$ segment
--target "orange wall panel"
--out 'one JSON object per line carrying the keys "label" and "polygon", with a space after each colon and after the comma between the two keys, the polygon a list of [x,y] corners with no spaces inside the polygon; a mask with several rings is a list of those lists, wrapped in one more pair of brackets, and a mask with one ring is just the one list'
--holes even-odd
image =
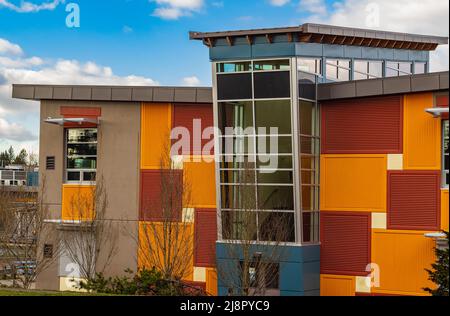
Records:
{"label": "orange wall panel", "polygon": [[163,156],[163,151],[170,150],[170,138],[171,124],[172,108],[171,104],[143,103],[141,106],[141,169],[160,169],[161,165],[161,159]]}
{"label": "orange wall panel", "polygon": [[447,189],[442,189],[441,192],[441,229],[447,231],[449,231],[449,190]]}
{"label": "orange wall panel", "polygon": [[404,169],[408,170],[439,170],[441,167],[441,120],[434,118],[431,114],[425,112],[425,109],[432,107],[434,102],[432,93],[423,93],[419,94],[411,94],[405,95],[404,104]]}
{"label": "orange wall panel", "polygon": [[328,275],[322,274],[320,277],[320,296],[355,296],[355,276]]}
{"label": "orange wall panel", "polygon": [[88,220],[93,218],[93,212],[94,204],[93,197],[95,194],[95,186],[79,185],[63,185],[62,196],[62,212],[61,216],[62,220],[73,221]]}
{"label": "orange wall panel", "polygon": [[434,250],[435,244],[433,240],[424,236],[425,232],[419,231],[377,230],[372,230],[372,261],[379,266],[380,275],[380,282],[379,287],[372,288],[374,293],[405,295],[427,295],[423,290],[424,287],[433,287],[433,285],[428,279],[428,274],[425,269],[430,268],[435,259]]}
{"label": "orange wall panel", "polygon": [[184,164],[183,171],[185,178],[185,182],[190,189],[190,198],[189,205],[184,207],[201,208],[216,208],[215,174],[215,166],[214,162],[204,162],[206,161],[196,162],[194,158],[192,161],[185,161]]}
{"label": "orange wall panel", "polygon": [[321,190],[320,194],[321,210],[326,211],[355,211],[386,212],[387,161],[387,155],[321,155]]}
{"label": "orange wall panel", "polygon": [[210,268],[209,267],[206,271],[206,291],[209,295],[213,296],[217,296],[218,294],[218,288],[217,273],[216,269]]}
{"label": "orange wall panel", "polygon": [[[193,253],[194,231],[193,224],[180,223],[145,222],[139,222],[138,268],[145,268],[150,269],[153,267],[161,271],[166,267],[181,267],[178,273],[182,275],[182,279],[188,281],[193,281],[193,272],[194,268]],[[172,229],[167,225],[173,225]],[[163,262],[170,262],[168,265]],[[174,227],[178,224],[178,228]]]}

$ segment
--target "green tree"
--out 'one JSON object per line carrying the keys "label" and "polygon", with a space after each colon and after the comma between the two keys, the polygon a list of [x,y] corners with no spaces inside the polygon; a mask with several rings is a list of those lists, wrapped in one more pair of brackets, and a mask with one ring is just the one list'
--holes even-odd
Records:
{"label": "green tree", "polygon": [[0,153],[0,167],[5,167],[9,165],[10,164],[8,152],[6,151]]}
{"label": "green tree", "polygon": [[15,154],[14,150],[12,146],[10,146],[10,147],[7,151],[8,161],[9,163],[7,164],[12,164],[14,162],[15,158]]}
{"label": "green tree", "polygon": [[[429,279],[438,286],[434,289],[428,288],[423,289],[434,296],[449,296],[449,248],[447,243],[447,247],[441,248],[436,248],[435,250],[437,261],[432,265],[432,269],[426,269],[429,275]],[[449,232],[444,232],[446,237],[448,243],[449,237]]]}
{"label": "green tree", "polygon": [[26,150],[24,149],[23,148],[15,158],[14,160],[14,164],[19,165],[27,165],[28,154]]}

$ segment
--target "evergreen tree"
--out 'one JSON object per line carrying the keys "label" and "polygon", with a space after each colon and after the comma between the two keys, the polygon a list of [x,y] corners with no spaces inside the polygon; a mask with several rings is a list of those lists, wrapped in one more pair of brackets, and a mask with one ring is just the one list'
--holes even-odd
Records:
{"label": "evergreen tree", "polygon": [[27,165],[27,161],[28,155],[27,151],[24,149],[22,149],[19,154],[15,157],[14,162],[14,164],[19,165]]}
{"label": "evergreen tree", "polygon": [[9,146],[11,147],[7,150],[8,160],[9,163],[7,164],[12,164],[14,162],[15,158],[15,154],[14,150],[12,146]]}
{"label": "evergreen tree", "polygon": [[[428,288],[423,289],[434,296],[449,296],[449,248],[447,244],[447,247],[439,249],[437,247],[435,250],[437,261],[432,265],[432,270],[426,269],[429,275],[429,279],[436,284],[437,288],[434,289]],[[444,232],[446,237],[448,243],[449,237],[449,232]]]}

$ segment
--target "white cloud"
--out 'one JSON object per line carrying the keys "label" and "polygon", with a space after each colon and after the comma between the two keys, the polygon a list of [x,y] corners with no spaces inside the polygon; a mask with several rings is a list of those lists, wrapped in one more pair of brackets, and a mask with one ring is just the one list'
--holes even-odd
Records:
{"label": "white cloud", "polygon": [[150,2],[154,2],[157,4],[157,8],[154,10],[153,15],[167,20],[174,20],[178,19],[183,16],[189,16],[195,12],[199,12],[203,8],[204,4],[204,0],[150,0]]}
{"label": "white cloud", "polygon": [[15,123],[11,123],[6,120],[2,118],[0,118],[0,139],[5,139],[15,141],[19,141],[19,142],[36,140],[37,136],[33,134],[29,131],[27,130],[21,125]]}
{"label": "white cloud", "polygon": [[305,11],[312,14],[316,14],[320,15],[325,14],[327,13],[327,9],[324,1],[322,0],[301,0],[299,3],[299,7],[301,11]]}
{"label": "white cloud", "polygon": [[185,86],[191,86],[191,87],[195,86],[199,86],[200,84],[200,80],[195,76],[189,76],[191,77],[187,77],[183,78],[182,83]]}
{"label": "white cloud", "polygon": [[16,44],[14,44],[4,39],[0,38],[0,54],[2,54],[21,55],[23,52],[20,46]]}
{"label": "white cloud", "polygon": [[[321,0],[301,0],[301,2],[310,3],[304,7],[311,15],[302,22],[313,22],[344,26],[377,29],[391,31],[443,36],[448,36],[449,22],[449,4],[448,0],[398,0],[394,1],[390,0],[344,0],[340,2],[336,2],[331,10],[323,10],[319,8],[325,7],[325,2]],[[431,69],[434,71],[449,69],[449,47],[446,45],[440,47],[437,51],[431,53]],[[314,2],[318,3],[316,9],[310,5]],[[379,25],[373,25],[373,21],[379,21]]]}
{"label": "white cloud", "polygon": [[[15,56],[11,57],[0,56],[0,149],[13,145],[17,148],[22,147],[33,149],[36,153],[38,146],[36,139],[39,119],[39,102],[11,99],[11,84],[59,84],[114,85],[131,85],[144,86],[158,85],[159,83],[153,79],[135,75],[121,76],[114,73],[111,67],[99,65],[94,62],[85,62],[62,59],[54,61],[38,57]],[[16,47],[15,52],[23,52],[19,45],[0,39],[0,43],[9,42],[8,47]]]}
{"label": "white cloud", "polygon": [[270,4],[274,6],[283,6],[291,1],[289,0],[270,0]]}
{"label": "white cloud", "polygon": [[22,0],[19,5],[17,5],[7,0],[0,0],[0,8],[4,7],[17,12],[22,13],[38,12],[44,10],[53,10],[59,5],[66,2],[64,1],[66,0],[55,0],[38,4],[33,3],[28,1],[24,1]]}

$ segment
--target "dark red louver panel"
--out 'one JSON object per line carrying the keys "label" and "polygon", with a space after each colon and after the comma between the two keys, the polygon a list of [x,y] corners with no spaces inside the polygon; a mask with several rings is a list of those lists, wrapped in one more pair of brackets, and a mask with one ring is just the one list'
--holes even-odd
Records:
{"label": "dark red louver panel", "polygon": [[366,267],[371,261],[371,217],[370,213],[341,212],[321,212],[321,274],[349,275],[367,275]]}
{"label": "dark red louver panel", "polygon": [[439,230],[440,224],[440,171],[389,171],[388,176],[388,229],[413,230]]}
{"label": "dark red louver panel", "polygon": [[196,247],[195,245],[194,264],[197,267],[215,267],[215,246],[217,238],[217,215],[215,209],[196,209],[195,216],[195,239]]}
{"label": "dark red louver panel", "polygon": [[321,104],[322,110],[322,154],[363,154],[402,153],[403,105],[402,96],[387,96],[389,97],[365,98],[325,102]]}
{"label": "dark red louver panel", "polygon": [[[140,206],[140,221],[164,221],[168,220],[177,221],[181,221],[182,207],[182,170],[142,170],[141,175]],[[165,209],[166,215],[163,215],[163,209],[162,205],[166,205]]]}
{"label": "dark red louver panel", "polygon": [[[184,127],[188,129],[190,133],[190,153],[185,154],[197,155],[201,155],[203,146],[213,139],[213,135],[208,139],[202,139],[202,135],[205,129],[214,126],[213,119],[213,108],[211,104],[174,104],[173,127]],[[200,128],[194,134],[194,120],[200,120],[201,124]],[[207,154],[214,155],[213,151]],[[181,149],[178,154],[182,154]],[[198,141],[197,145],[194,140]]]}

